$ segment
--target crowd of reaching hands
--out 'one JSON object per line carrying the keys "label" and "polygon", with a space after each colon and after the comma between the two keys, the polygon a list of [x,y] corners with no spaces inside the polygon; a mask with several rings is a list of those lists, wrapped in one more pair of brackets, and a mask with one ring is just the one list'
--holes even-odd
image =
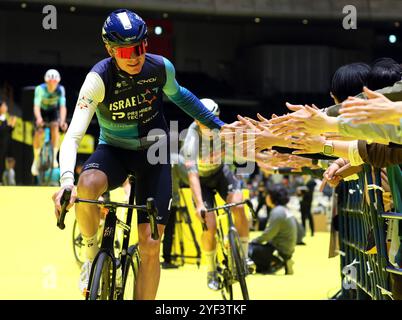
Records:
{"label": "crowd of reaching hands", "polygon": [[357,172],[360,165],[366,162],[380,168],[402,164],[402,133],[401,129],[402,109],[402,67],[391,58],[384,58],[377,61],[371,66],[361,63],[355,63],[343,66],[337,70],[332,81],[331,95],[337,105],[323,109],[315,105],[286,103],[289,113],[279,116],[273,114],[269,119],[260,114],[254,119],[238,115],[238,121],[224,127],[221,134],[223,138],[229,140],[235,138],[241,143],[243,155],[247,155],[250,160],[254,160],[264,172],[271,173],[281,167],[286,167],[298,173],[306,169],[321,169],[325,181],[334,187],[343,179],[345,170],[350,169],[349,173]]}

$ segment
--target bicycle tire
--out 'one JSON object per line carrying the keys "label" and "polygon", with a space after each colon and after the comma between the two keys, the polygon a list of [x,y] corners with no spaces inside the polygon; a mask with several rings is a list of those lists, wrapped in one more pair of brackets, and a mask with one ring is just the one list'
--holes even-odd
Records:
{"label": "bicycle tire", "polygon": [[224,268],[222,277],[223,277],[222,285],[223,285],[221,292],[222,296],[224,300],[233,300],[233,281],[232,281],[229,269],[225,269]]}
{"label": "bicycle tire", "polygon": [[122,298],[124,300],[135,300],[135,286],[138,274],[139,265],[140,263],[140,259],[138,249],[138,245],[133,245],[128,248],[128,256],[127,256],[125,272],[123,280],[123,286],[122,291],[123,289]]}
{"label": "bicycle tire", "polygon": [[[72,235],[72,239],[73,251],[75,259],[79,267],[82,267],[83,263],[87,260],[86,259],[85,253],[83,247],[83,239],[79,229],[77,220],[75,219],[74,221]],[[103,230],[103,225],[100,225],[97,234],[98,244],[100,244],[102,240]]]}
{"label": "bicycle tire", "polygon": [[93,274],[92,280],[88,289],[88,300],[113,300],[114,294],[113,268],[113,261],[111,257],[105,252],[101,252],[98,257],[95,264]]}
{"label": "bicycle tire", "polygon": [[249,300],[249,296],[245,277],[246,277],[245,263],[244,259],[244,255],[241,254],[242,251],[239,236],[237,232],[233,230],[229,230],[229,241],[230,249],[232,257],[232,266],[235,265],[236,270],[232,270],[236,275],[236,279],[239,283],[241,288],[242,294],[244,300]]}
{"label": "bicycle tire", "polygon": [[74,220],[72,236],[73,251],[75,259],[79,267],[83,267],[82,266],[85,261],[85,253],[83,249],[83,245],[82,241],[83,239],[78,226],[77,220]]}
{"label": "bicycle tire", "polygon": [[[39,185],[45,186],[49,185],[49,184],[51,180],[53,169],[53,152],[52,145],[49,143],[45,143],[42,147],[40,153],[39,160],[40,158],[39,175]],[[46,177],[46,173],[49,169],[50,171],[48,177]]]}

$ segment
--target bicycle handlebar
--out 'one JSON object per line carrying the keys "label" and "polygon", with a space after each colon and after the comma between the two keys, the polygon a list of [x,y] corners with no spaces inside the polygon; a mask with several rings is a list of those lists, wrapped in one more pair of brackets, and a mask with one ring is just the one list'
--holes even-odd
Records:
{"label": "bicycle handlebar", "polygon": [[[146,205],[132,205],[124,203],[115,202],[109,201],[91,200],[87,199],[76,198],[74,203],[84,203],[95,204],[100,205],[106,208],[115,208],[120,207],[139,210],[146,211],[149,217],[150,221],[151,231],[151,235],[152,239],[157,240],[159,239],[159,235],[156,220],[158,213],[155,203],[154,198],[148,198]],[[60,215],[57,222],[57,225],[62,231],[65,227],[64,221],[67,211],[68,213],[67,207],[70,201],[72,191],[67,187],[63,192],[61,199],[61,210]]]}
{"label": "bicycle handlebar", "polygon": [[65,229],[65,225],[64,222],[67,211],[68,213],[67,207],[70,201],[72,191],[70,190],[72,189],[65,189],[63,192],[61,199],[61,212],[57,222],[57,226],[62,230]]}
{"label": "bicycle handlebar", "polygon": [[[223,209],[229,209],[233,207],[245,204],[249,207],[250,212],[252,213],[253,219],[257,219],[257,217],[251,202],[250,199],[246,199],[245,201],[234,203],[230,203],[222,206],[206,209],[208,210],[202,210],[201,212],[201,216],[204,221],[205,221],[205,214],[208,212],[212,212],[217,211]],[[205,222],[202,222],[202,225],[203,231],[207,231],[208,230],[207,226]]]}

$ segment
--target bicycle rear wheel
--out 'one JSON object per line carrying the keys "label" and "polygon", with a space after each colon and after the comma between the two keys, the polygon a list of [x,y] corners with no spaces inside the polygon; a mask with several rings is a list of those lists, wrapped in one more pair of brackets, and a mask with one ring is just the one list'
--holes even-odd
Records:
{"label": "bicycle rear wheel", "polygon": [[224,300],[233,300],[233,280],[231,275],[229,269],[225,268],[222,272],[223,278],[222,284],[223,286],[221,292],[222,296]]}
{"label": "bicycle rear wheel", "polygon": [[245,278],[247,273],[246,272],[246,266],[244,254],[241,247],[240,239],[238,233],[234,230],[229,230],[229,241],[232,258],[232,269],[234,264],[235,270],[231,270],[235,275],[236,280],[240,283],[242,294],[244,300],[249,300],[249,296],[246,282]]}
{"label": "bicycle rear wheel", "polygon": [[99,255],[93,270],[93,276],[88,289],[88,293],[87,298],[90,300],[113,300],[114,296],[114,288],[113,265],[113,261],[111,257],[105,252],[101,252]]}
{"label": "bicycle rear wheel", "polygon": [[135,286],[137,278],[140,260],[137,244],[129,247],[125,270],[126,270],[123,281],[123,291],[122,300],[135,300]]}

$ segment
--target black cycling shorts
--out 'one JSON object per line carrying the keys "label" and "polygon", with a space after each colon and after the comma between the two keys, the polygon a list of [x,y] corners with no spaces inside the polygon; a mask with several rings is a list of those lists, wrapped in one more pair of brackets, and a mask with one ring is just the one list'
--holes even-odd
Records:
{"label": "black cycling shorts", "polygon": [[[136,204],[145,206],[147,198],[151,197],[155,199],[155,203],[158,210],[157,224],[166,225],[169,217],[169,205],[172,191],[171,172],[171,168],[170,164],[150,164],[147,159],[147,149],[134,151],[111,146],[104,144],[99,144],[94,152],[84,164],[82,172],[92,169],[96,169],[105,173],[108,179],[108,190],[112,190],[121,186],[129,174],[135,175],[135,194]],[[149,223],[149,219],[146,212],[138,211],[138,223]]]}
{"label": "black cycling shorts", "polygon": [[226,201],[227,196],[232,193],[241,192],[241,181],[236,178],[234,174],[230,169],[228,165],[223,165],[223,167],[215,173],[210,176],[206,177],[200,177],[200,181],[202,193],[202,197],[204,201],[206,208],[211,208],[215,206],[214,195],[215,190],[218,192],[222,199]]}
{"label": "black cycling shorts", "polygon": [[40,110],[42,118],[45,123],[58,122],[59,120],[59,112],[58,108],[51,108],[53,109],[45,110],[42,109]]}

